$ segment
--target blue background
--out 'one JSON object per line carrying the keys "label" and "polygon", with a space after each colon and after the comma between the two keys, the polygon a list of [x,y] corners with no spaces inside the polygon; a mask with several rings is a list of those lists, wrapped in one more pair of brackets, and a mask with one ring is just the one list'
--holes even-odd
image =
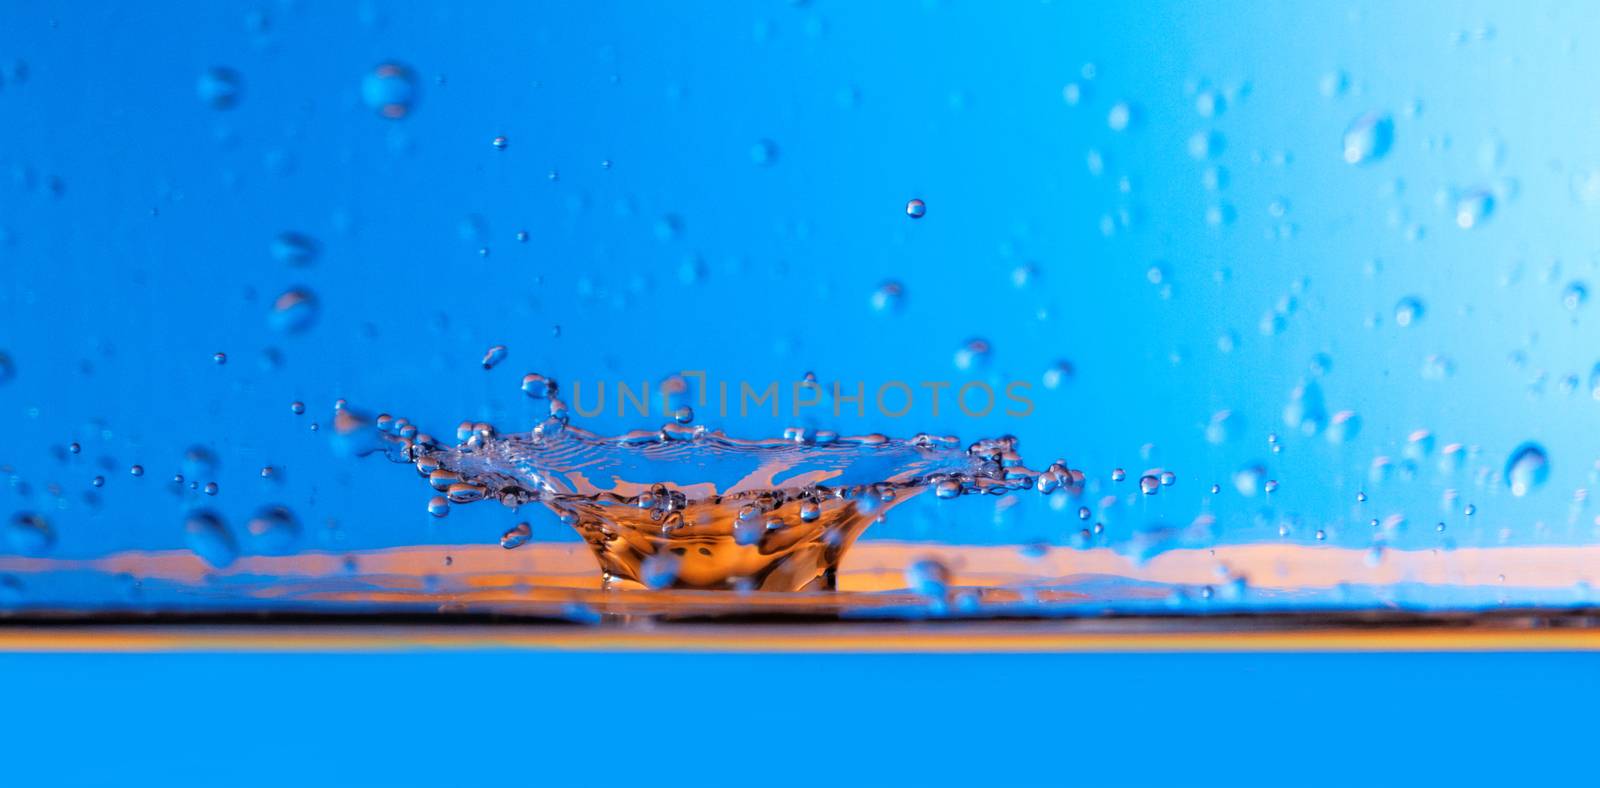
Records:
{"label": "blue background", "polygon": [[[466,507],[443,530],[424,513],[425,487],[391,466],[337,459],[308,425],[328,421],[334,399],[405,416],[443,437],[464,417],[524,430],[538,414],[516,385],[527,370],[566,380],[653,382],[683,368],[760,386],[815,371],[823,383],[1029,381],[1036,407],[1027,418],[967,418],[947,402],[937,418],[924,400],[904,419],[813,411],[798,419],[848,432],[1016,434],[1034,465],[1062,456],[1091,477],[1091,503],[1114,488],[1109,470],[1173,469],[1179,485],[1123,515],[1097,511],[1114,542],[1152,521],[1183,525],[1204,509],[1218,516],[1217,541],[1310,540],[1323,527],[1332,545],[1590,543],[1594,516],[1572,498],[1593,475],[1590,308],[1563,309],[1562,287],[1593,275],[1600,138],[1587,85],[1597,54],[1574,37],[1594,13],[1580,5],[1184,4],[756,4],[282,4],[106,5],[93,15],[50,3],[9,4],[1,31],[0,234],[0,345],[16,369],[0,393],[11,508],[49,511],[63,556],[181,546],[183,510],[204,503],[237,526],[263,503],[288,504],[309,530],[302,547],[339,550],[446,540],[490,542],[508,525],[498,507]],[[1031,497],[994,518],[978,501],[942,508],[920,500],[869,535],[973,543],[1065,542],[1080,524]],[[1363,427],[1343,445],[1300,434],[1282,420],[1292,388],[1307,380],[1321,387],[1329,411],[1356,410]],[[1477,449],[1465,469],[1449,477],[1428,456],[1382,485],[1367,477],[1376,456],[1403,466],[1406,436],[1418,428]],[[388,60],[415,70],[419,96],[404,120],[384,119],[362,100],[362,79]],[[1393,150],[1363,167],[1343,161],[1342,134],[1354,118],[1374,110],[1393,117]],[[1522,500],[1506,494],[1501,466],[1525,439],[1548,447],[1551,480]],[[214,450],[221,493],[212,500],[165,483],[192,445]],[[268,319],[274,297],[297,285],[317,294],[317,322],[299,335],[274,331]],[[218,66],[238,72],[243,89],[230,110],[201,101],[196,82]],[[1493,213],[1472,231],[1454,226],[1454,195],[1477,188],[1497,195]],[[1282,485],[1270,502],[1233,493],[1231,474],[1258,461]],[[270,246],[285,231],[315,237],[321,254],[301,269],[274,259]],[[796,418],[722,418],[702,407],[701,421],[742,436],[771,435]],[[972,337],[992,343],[992,363],[962,371],[953,356]],[[905,284],[904,310],[882,315],[870,298],[887,279]],[[1226,444],[1207,443],[1204,426],[1222,408],[1239,418]],[[1424,317],[1397,327],[1394,306],[1406,295],[1423,300]],[[1222,140],[1210,160],[1191,156],[1190,138],[1211,131]],[[509,360],[487,373],[478,362],[491,344],[508,345]],[[641,425],[612,413],[585,424],[605,432]],[[1375,536],[1366,520],[1393,514],[1410,524]],[[537,520],[536,539],[573,539],[551,519]],[[1077,373],[1053,390],[1044,373],[1063,360]],[[1449,358],[1452,377],[1425,377],[1429,356]],[[1107,123],[1119,101],[1133,110],[1126,131]],[[1277,336],[1258,330],[1273,310],[1287,311]],[[915,196],[930,208],[915,222],[902,209]],[[1220,114],[1196,111],[1206,94],[1222,97]],[[777,151],[765,167],[751,153],[764,140]]]}
{"label": "blue background", "polygon": [[[1588,729],[1582,722],[1595,694],[1594,657],[1586,654],[1477,654],[731,655],[438,652],[413,654],[137,655],[0,656],[0,676],[26,672],[31,681],[7,690],[11,712],[0,717],[0,750],[17,784],[111,785],[150,776],[154,785],[332,785],[461,786],[496,782],[564,786],[598,784],[1239,786],[1589,784]],[[85,713],[90,698],[116,698],[115,709]],[[763,679],[786,676],[784,688],[769,694]]]}

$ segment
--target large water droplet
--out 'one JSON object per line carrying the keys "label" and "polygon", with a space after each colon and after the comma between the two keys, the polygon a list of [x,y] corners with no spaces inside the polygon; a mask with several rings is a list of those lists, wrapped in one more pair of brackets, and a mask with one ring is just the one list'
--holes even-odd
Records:
{"label": "large water droplet", "polygon": [[303,332],[315,323],[319,313],[319,303],[315,295],[310,290],[296,287],[286,291],[275,299],[269,321],[272,328],[281,332],[293,334]]}
{"label": "large water droplet", "polygon": [[26,556],[37,556],[47,552],[55,545],[55,534],[47,519],[33,512],[19,512],[10,519],[5,529],[5,540],[11,552]]}
{"label": "large water droplet", "polygon": [[269,555],[289,553],[300,537],[300,527],[292,512],[287,507],[276,505],[263,508],[247,523],[247,531],[251,552]]}
{"label": "large water droplet", "polygon": [[1521,497],[1542,485],[1549,476],[1549,461],[1543,447],[1536,443],[1529,442],[1521,445],[1512,452],[1505,467],[1505,481],[1513,496]]}
{"label": "large water droplet", "polygon": [[378,66],[364,78],[362,85],[362,96],[367,105],[383,117],[391,119],[401,119],[408,115],[416,101],[418,91],[416,77],[409,67],[395,62],[387,62]]}
{"label": "large water droplet", "polygon": [[198,511],[189,515],[185,522],[185,536],[187,545],[198,556],[213,567],[222,568],[231,564],[238,558],[238,546],[232,534],[218,515],[208,511]]}

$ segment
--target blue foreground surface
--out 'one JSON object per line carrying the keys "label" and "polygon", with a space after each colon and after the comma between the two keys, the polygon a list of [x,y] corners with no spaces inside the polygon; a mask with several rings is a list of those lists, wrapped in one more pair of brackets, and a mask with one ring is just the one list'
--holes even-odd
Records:
{"label": "blue foreground surface", "polygon": [[0,654],[6,712],[0,715],[0,785],[320,786],[595,785],[1299,785],[1592,784],[1591,731],[1584,721],[1596,705],[1600,658],[1593,654],[1306,654],[764,655],[425,651],[393,654]]}

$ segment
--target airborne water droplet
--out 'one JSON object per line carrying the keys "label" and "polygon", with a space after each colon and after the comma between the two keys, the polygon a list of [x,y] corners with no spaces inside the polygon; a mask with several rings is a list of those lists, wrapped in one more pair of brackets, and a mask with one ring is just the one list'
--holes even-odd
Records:
{"label": "airborne water droplet", "polygon": [[11,552],[26,556],[37,556],[48,552],[54,545],[56,540],[54,531],[47,520],[40,515],[30,512],[17,512],[9,521],[5,529],[5,540]]}
{"label": "airborne water droplet", "polygon": [[271,253],[278,262],[295,267],[304,267],[314,262],[320,251],[320,247],[316,240],[303,234],[292,232],[284,232],[275,238],[271,246]]}
{"label": "airborne water droplet", "polygon": [[409,67],[395,62],[386,62],[378,66],[364,78],[362,85],[362,96],[367,105],[384,118],[399,119],[406,117],[416,101],[417,89],[416,77]]}
{"label": "airborne water droplet", "polygon": [[1521,445],[1515,449],[1508,460],[1505,470],[1505,480],[1513,496],[1521,497],[1542,485],[1549,476],[1549,461],[1544,449],[1538,444],[1530,442]]}
{"label": "airborne water droplet", "polygon": [[1343,136],[1343,158],[1348,164],[1359,165],[1376,161],[1384,157],[1392,147],[1394,131],[1392,118],[1388,114],[1369,112],[1358,117],[1348,126]]}
{"label": "airborne water droplet", "polygon": [[507,530],[500,538],[500,545],[507,550],[514,549],[527,543],[531,537],[531,527],[529,523],[522,522]]}
{"label": "airborne water droplet", "polygon": [[202,101],[214,109],[225,110],[236,106],[242,93],[242,78],[235,70],[224,67],[214,67],[203,71],[196,84],[196,91]]}
{"label": "airborne water droplet", "polygon": [[1457,198],[1455,212],[1455,221],[1459,228],[1466,229],[1472,229],[1480,225],[1492,215],[1495,205],[1495,198],[1487,191],[1479,189],[1466,192]]}
{"label": "airborne water droplet", "polygon": [[481,360],[482,367],[486,370],[491,369],[503,361],[508,356],[508,348],[504,345],[496,345],[491,347],[486,351]]}
{"label": "airborne water droplet", "polygon": [[304,331],[314,324],[318,316],[318,300],[312,292],[306,289],[297,287],[284,292],[275,300],[269,322],[274,329],[285,333],[296,334]]}
{"label": "airborne water droplet", "polygon": [[190,514],[186,519],[185,526],[186,542],[191,550],[205,562],[216,568],[223,568],[233,563],[238,555],[238,546],[232,534],[218,515],[208,511],[201,511]]}
{"label": "airborne water droplet", "polygon": [[924,201],[920,199],[911,199],[906,204],[905,211],[908,216],[914,219],[921,219],[926,213],[926,207]]}
{"label": "airborne water droplet", "polygon": [[1407,327],[1421,320],[1425,312],[1425,307],[1422,301],[1413,295],[1400,299],[1395,308],[1394,319],[1397,326]]}

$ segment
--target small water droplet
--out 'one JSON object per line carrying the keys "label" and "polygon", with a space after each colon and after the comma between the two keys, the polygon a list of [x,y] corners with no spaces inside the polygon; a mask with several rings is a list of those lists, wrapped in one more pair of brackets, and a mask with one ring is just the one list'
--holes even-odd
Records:
{"label": "small water droplet", "polygon": [[503,361],[508,356],[508,348],[504,345],[496,345],[487,349],[481,360],[482,367],[486,370],[491,369]]}
{"label": "small water droplet", "polygon": [[1389,151],[1392,146],[1394,134],[1393,119],[1386,113],[1369,112],[1358,117],[1348,126],[1343,136],[1343,157],[1346,162],[1353,165],[1367,164],[1383,158]]}
{"label": "small water droplet", "polygon": [[1495,198],[1491,193],[1485,190],[1478,189],[1469,191],[1459,196],[1456,201],[1455,214],[1456,225],[1463,229],[1472,229],[1478,227],[1491,216],[1495,207]]}
{"label": "small water droplet", "polygon": [[874,310],[881,313],[891,313],[900,311],[904,301],[904,286],[898,281],[891,280],[883,283],[874,291],[871,297],[871,305]]}
{"label": "small water droplet", "polygon": [[923,200],[914,198],[908,201],[905,208],[906,214],[913,219],[921,219],[926,213],[926,206]]}
{"label": "small water droplet", "polygon": [[762,139],[752,145],[749,153],[752,163],[758,166],[771,166],[777,162],[779,153],[776,143],[770,140]]}
{"label": "small water droplet", "polygon": [[292,232],[284,232],[277,236],[271,244],[271,255],[280,263],[295,267],[303,267],[311,265],[316,259],[320,251],[320,247],[316,240],[303,234]]}
{"label": "small water droplet", "polygon": [[196,86],[197,93],[201,100],[213,109],[224,110],[230,109],[237,105],[242,95],[242,78],[238,72],[230,68],[222,67],[215,67],[204,70],[198,80]]}

